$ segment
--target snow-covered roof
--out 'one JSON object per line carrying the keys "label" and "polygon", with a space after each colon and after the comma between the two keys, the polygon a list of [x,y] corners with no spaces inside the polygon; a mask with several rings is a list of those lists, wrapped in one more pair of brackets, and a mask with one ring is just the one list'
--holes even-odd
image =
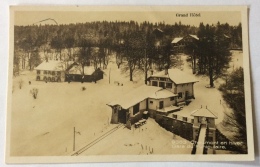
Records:
{"label": "snow-covered roof", "polygon": [[[75,65],[70,69],[69,69],[68,73],[71,74],[77,74],[81,75],[83,74],[83,70],[81,66],[79,65]],[[93,74],[95,70],[93,66],[84,66],[84,75],[91,75]]]}
{"label": "snow-covered roof", "polygon": [[170,91],[166,89],[162,89],[160,90],[159,90],[153,93],[149,96],[149,98],[158,99],[167,98],[177,96],[179,95],[173,93]]}
{"label": "snow-covered roof", "polygon": [[48,60],[50,61],[47,62],[45,61],[36,67],[35,70],[40,70],[55,71],[64,71],[65,69],[65,64],[63,62],[59,61]]}
{"label": "snow-covered roof", "polygon": [[178,69],[168,69],[168,73],[169,74],[165,75],[165,71],[162,71],[153,75],[152,75],[148,78],[153,77],[159,77],[170,78],[175,84],[179,84],[192,83],[198,82],[198,80],[191,74],[186,73]]}
{"label": "snow-covered roof", "polygon": [[192,112],[191,115],[192,116],[206,117],[209,118],[216,118],[214,119],[218,118],[216,114],[208,109],[206,108],[201,108],[199,109],[198,109]]}
{"label": "snow-covered roof", "polygon": [[[177,43],[181,40],[185,38],[186,37],[177,37],[176,39],[175,37],[171,43]],[[194,35],[190,34],[187,36],[190,36],[195,39],[198,40],[200,39],[196,36],[198,35]]]}
{"label": "snow-covered roof", "polygon": [[199,37],[198,39],[197,35],[188,34],[190,35],[190,36],[197,40],[199,40]]}
{"label": "snow-covered roof", "polygon": [[176,39],[175,37],[171,43],[177,43],[184,38],[181,37],[177,37]]}
{"label": "snow-covered roof", "polygon": [[174,96],[176,96],[175,94],[167,90],[163,90],[163,88],[159,87],[143,85],[137,88],[136,88],[132,91],[107,104],[107,105],[111,106],[120,105],[122,108],[127,109],[144,100],[148,98],[155,98],[157,99],[162,98],[166,98]]}

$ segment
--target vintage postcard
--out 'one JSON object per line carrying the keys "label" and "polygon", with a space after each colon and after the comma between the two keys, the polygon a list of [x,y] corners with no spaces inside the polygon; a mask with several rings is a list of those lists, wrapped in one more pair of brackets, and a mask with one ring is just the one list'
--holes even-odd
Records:
{"label": "vintage postcard", "polygon": [[86,162],[148,161],[245,161],[254,160],[254,154],[248,37],[248,11],[246,6],[142,6],[10,6],[10,45],[6,148],[6,163],[53,163]]}

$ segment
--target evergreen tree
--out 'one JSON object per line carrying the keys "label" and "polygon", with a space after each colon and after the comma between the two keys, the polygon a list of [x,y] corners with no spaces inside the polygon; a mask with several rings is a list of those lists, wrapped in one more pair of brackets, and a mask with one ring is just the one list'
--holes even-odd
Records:
{"label": "evergreen tree", "polygon": [[228,67],[229,62],[231,58],[230,56],[231,56],[229,49],[229,39],[227,39],[224,33],[220,31],[220,30],[219,26],[216,27],[207,25],[204,27],[202,23],[201,25],[198,33],[199,41],[198,45],[199,63],[199,72],[205,71],[204,72],[209,76],[210,84],[209,82],[210,87],[214,87],[214,80],[223,74],[223,73]]}
{"label": "evergreen tree", "polygon": [[233,111],[229,113],[230,112],[225,112],[225,116],[222,122],[223,127],[228,131],[233,132],[235,132],[234,139],[236,142],[240,142],[244,143],[240,146],[241,148],[241,152],[246,153],[247,151],[247,143],[246,122],[245,102],[244,87],[244,81],[243,68],[240,67],[232,72],[230,75],[228,75],[226,83],[222,84],[219,89],[222,93],[222,95],[227,104],[233,109]]}

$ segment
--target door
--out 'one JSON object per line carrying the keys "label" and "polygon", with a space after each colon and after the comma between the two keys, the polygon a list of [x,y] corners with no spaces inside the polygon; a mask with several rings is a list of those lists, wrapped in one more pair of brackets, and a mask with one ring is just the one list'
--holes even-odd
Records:
{"label": "door", "polygon": [[164,105],[163,101],[160,101],[159,104],[159,109],[162,109],[163,107],[163,103]]}
{"label": "door", "polygon": [[123,109],[122,109],[118,111],[118,122],[125,124],[126,124],[126,114],[127,110]]}
{"label": "door", "polygon": [[201,120],[201,124],[207,124],[207,120],[206,117],[202,117]]}

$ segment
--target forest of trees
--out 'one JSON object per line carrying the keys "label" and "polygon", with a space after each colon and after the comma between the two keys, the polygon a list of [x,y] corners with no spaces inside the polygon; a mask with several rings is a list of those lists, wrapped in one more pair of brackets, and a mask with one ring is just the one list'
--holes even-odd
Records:
{"label": "forest of trees", "polygon": [[[195,61],[198,67],[196,73],[209,74],[212,78],[220,74],[229,61],[226,49],[230,48],[219,49],[225,45],[222,39],[223,34],[229,36],[231,40],[229,46],[233,48],[242,48],[242,42],[241,23],[237,26],[231,26],[227,24],[206,25],[204,26],[202,22],[199,27],[181,24],[181,22],[170,25],[163,22],[157,23],[150,23],[148,22],[138,23],[134,21],[124,22],[116,22],[98,21],[96,22],[71,24],[65,25],[42,25],[20,26],[15,26],[14,31],[14,73],[19,73],[19,69],[23,69],[27,68],[31,70],[43,61],[47,61],[50,59],[61,60],[65,63],[69,61],[76,61],[82,67],[91,63],[95,68],[106,68],[108,64],[111,54],[115,55],[118,67],[125,71],[129,72],[129,79],[133,81],[133,74],[136,69],[142,70],[147,78],[147,72],[153,64],[156,69],[161,71],[166,63],[170,68],[172,63],[169,57],[173,54],[171,45],[171,41],[176,37],[182,37],[189,34],[196,34],[201,40],[195,51],[197,55]],[[155,29],[160,29],[164,37],[160,38],[154,33]],[[160,40],[160,46],[155,44]],[[205,54],[206,49],[210,54]],[[41,52],[45,56],[39,56]],[[204,47],[210,48],[208,50]],[[220,47],[214,47],[219,45]]]}
{"label": "forest of trees", "polygon": [[244,75],[243,68],[239,68],[230,73],[227,77],[226,83],[222,84],[219,88],[219,89],[222,93],[224,99],[229,106],[229,107],[233,109],[231,113],[227,112],[226,111],[224,119],[222,122],[223,127],[228,131],[234,132],[238,132],[233,136],[235,141],[244,143],[240,146],[242,154],[243,153],[247,153],[247,143],[246,122],[246,113],[245,104],[244,83]]}

